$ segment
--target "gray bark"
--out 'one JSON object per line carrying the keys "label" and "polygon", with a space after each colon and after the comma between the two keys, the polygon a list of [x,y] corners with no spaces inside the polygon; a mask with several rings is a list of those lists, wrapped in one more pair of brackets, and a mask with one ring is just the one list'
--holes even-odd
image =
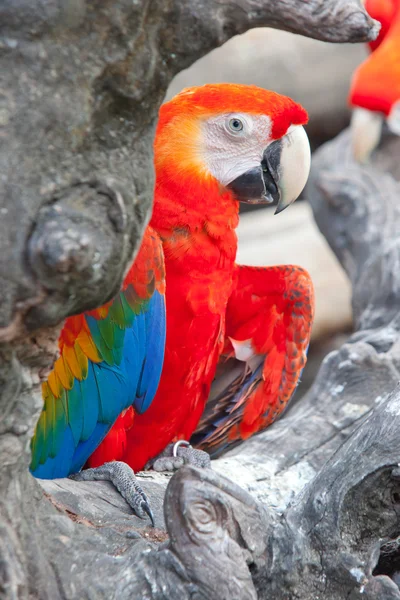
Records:
{"label": "gray bark", "polygon": [[[173,75],[233,35],[256,26],[272,26],[333,42],[362,41],[375,36],[376,28],[356,0],[265,1],[218,2],[105,0],[89,2],[81,0],[3,1],[0,6],[1,46],[1,109],[0,300],[0,598],[162,598],[211,597],[254,598],[265,572],[268,523],[274,521],[249,495],[211,472],[183,471],[174,478],[166,497],[166,520],[171,545],[157,552],[127,524],[96,521],[95,515],[85,516],[78,505],[67,512],[63,504],[48,498],[28,472],[30,437],[41,406],[40,384],[55,358],[58,325],[65,316],[101,304],[115,293],[136,250],[150,211],[153,176],[151,147],[158,108]],[[205,551],[201,569],[193,544]]]}

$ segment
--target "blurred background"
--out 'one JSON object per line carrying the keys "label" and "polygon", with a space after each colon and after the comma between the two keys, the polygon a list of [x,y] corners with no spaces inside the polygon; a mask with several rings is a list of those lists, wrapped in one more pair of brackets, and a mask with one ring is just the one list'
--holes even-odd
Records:
{"label": "blurred background", "polygon": [[[289,96],[303,105],[309,113],[309,123],[306,127],[312,150],[335,136],[349,124],[350,114],[347,99],[352,73],[367,55],[367,48],[359,44],[328,44],[285,32],[260,28],[236,37],[198,61],[188,69],[178,74],[170,85],[166,99],[170,98],[186,87],[217,82],[231,82],[257,85]],[[351,289],[346,275],[313,221],[312,212],[304,196],[279,216],[273,216],[274,209],[262,207],[255,209],[247,205],[241,205],[241,218],[238,232],[239,238],[238,263],[252,265],[297,264],[308,270],[312,277],[316,293],[316,314],[308,361],[295,397],[296,402],[311,384],[325,355],[342,344],[352,329],[351,304]]]}

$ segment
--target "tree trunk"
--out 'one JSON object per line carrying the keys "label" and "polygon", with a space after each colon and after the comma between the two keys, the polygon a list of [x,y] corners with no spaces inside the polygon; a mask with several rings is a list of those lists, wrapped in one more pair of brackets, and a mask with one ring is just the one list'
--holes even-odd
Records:
{"label": "tree trunk", "polygon": [[[260,0],[214,2],[207,0],[195,4],[190,0],[101,0],[44,0],[40,2],[5,0],[0,6],[2,74],[0,124],[2,128],[0,222],[0,596],[4,598],[208,598],[255,598],[261,582],[266,580],[267,538],[275,519],[243,491],[211,472],[183,471],[175,476],[166,496],[166,520],[170,538],[170,547],[155,552],[147,541],[122,521],[96,524],[78,511],[65,511],[56,500],[48,498],[28,472],[29,442],[41,405],[40,384],[54,361],[60,321],[66,316],[103,303],[115,293],[136,250],[150,212],[153,176],[151,147],[158,108],[173,75],[232,36],[255,26],[271,26],[329,41],[362,41],[376,35],[376,28],[356,0],[312,0],[308,2]],[[201,570],[196,549],[204,550]],[[161,541],[166,535],[152,533],[153,541]]]}

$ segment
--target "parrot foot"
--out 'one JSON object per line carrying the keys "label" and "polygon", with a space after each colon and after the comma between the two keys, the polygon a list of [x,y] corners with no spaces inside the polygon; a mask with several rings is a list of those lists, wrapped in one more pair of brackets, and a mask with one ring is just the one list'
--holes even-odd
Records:
{"label": "parrot foot", "polygon": [[131,467],[126,463],[119,461],[113,461],[96,468],[89,468],[69,476],[69,478],[78,481],[86,481],[103,480],[110,481],[116,488],[137,516],[141,518],[149,517],[153,527],[155,526],[153,514],[146,495],[139,484]]}
{"label": "parrot foot", "polygon": [[201,450],[194,449],[187,441],[181,440],[175,443],[171,443],[157,456],[146,464],[145,470],[152,469],[157,472],[166,471],[176,471],[185,464],[187,464],[202,468],[211,468],[211,462],[209,454]]}

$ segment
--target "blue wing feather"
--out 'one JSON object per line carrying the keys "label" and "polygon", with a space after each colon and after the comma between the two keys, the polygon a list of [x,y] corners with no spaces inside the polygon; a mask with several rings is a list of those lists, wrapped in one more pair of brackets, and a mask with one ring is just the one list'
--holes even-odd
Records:
{"label": "blue wing feather", "polygon": [[[155,292],[152,298],[152,302],[148,312],[145,315],[147,336],[146,345],[146,355],[143,363],[143,367],[139,381],[137,395],[134,404],[135,410],[141,414],[148,409],[156,392],[161,374],[161,370],[158,366],[163,363],[165,342],[165,322],[164,299],[158,292]],[[154,373],[158,373],[158,377],[154,377]]]}
{"label": "blue wing feather", "polygon": [[[61,396],[55,399],[55,405],[47,403],[48,415],[44,409],[41,417],[42,429],[38,428],[32,443],[32,472],[36,477],[45,478],[64,477],[80,470],[104,438],[122,411],[133,405],[138,412],[142,413],[149,407],[156,392],[161,374],[164,355],[166,322],[165,311],[165,297],[156,290],[141,308],[129,306],[123,291],[117,296],[114,311],[112,304],[106,319],[106,324],[92,316],[85,316],[93,340],[103,360],[97,363],[89,361],[86,379],[74,379],[71,390],[63,389]],[[122,328],[122,317],[127,327]],[[114,345],[109,344],[111,337]]]}

